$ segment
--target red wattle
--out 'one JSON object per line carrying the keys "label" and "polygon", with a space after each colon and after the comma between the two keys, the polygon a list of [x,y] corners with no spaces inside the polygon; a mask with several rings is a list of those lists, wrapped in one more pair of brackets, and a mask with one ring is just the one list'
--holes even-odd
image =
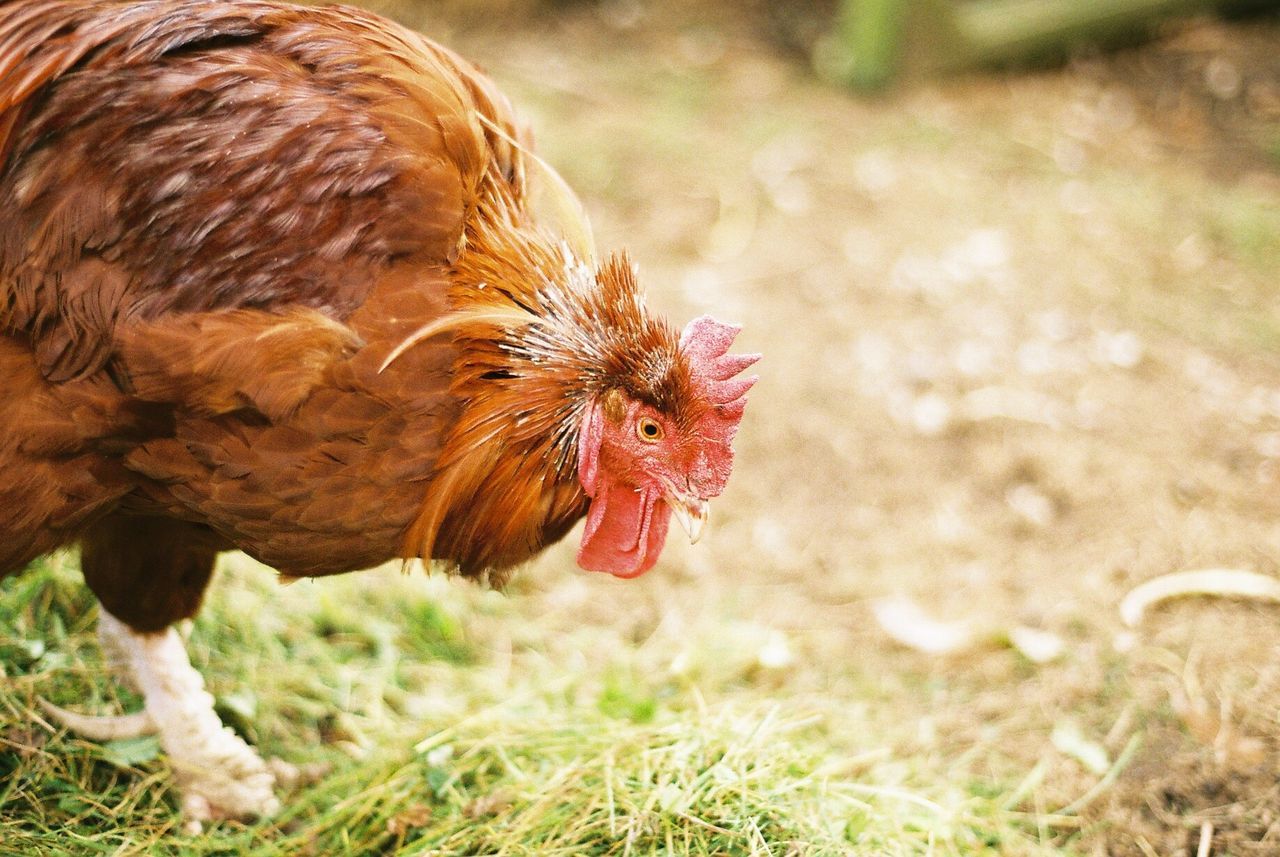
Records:
{"label": "red wattle", "polygon": [[629,486],[616,484],[602,471],[597,477],[596,491],[589,508],[582,542],[577,555],[577,563],[585,570],[606,572],[620,578],[634,578],[651,569],[656,562],[664,545],[672,510],[653,489],[640,492]]}

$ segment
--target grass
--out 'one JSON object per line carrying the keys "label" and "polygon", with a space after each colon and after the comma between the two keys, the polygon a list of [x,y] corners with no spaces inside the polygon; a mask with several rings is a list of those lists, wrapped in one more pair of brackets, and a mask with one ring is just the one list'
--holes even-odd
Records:
{"label": "grass", "polygon": [[[495,651],[497,628],[528,632],[514,602],[467,585],[384,570],[279,589],[265,570],[231,556],[191,634],[189,649],[215,692],[223,716],[267,754],[329,768],[318,781],[287,794],[281,814],[258,824],[223,823],[200,837],[182,836],[165,760],[152,739],[95,745],[53,727],[37,713],[37,696],[89,711],[137,705],[105,676],[93,636],[95,606],[80,584],[73,557],[60,556],[0,584],[0,656],[6,675],[0,698],[0,852],[6,855],[145,854],[700,855],[936,854],[1039,853],[1000,788],[937,782],[881,749],[833,756],[829,713],[769,692],[770,678],[744,682],[738,670],[703,669],[699,678],[644,669],[625,648],[597,663],[558,663],[546,651]],[[478,633],[466,631],[465,610],[479,614]]]}

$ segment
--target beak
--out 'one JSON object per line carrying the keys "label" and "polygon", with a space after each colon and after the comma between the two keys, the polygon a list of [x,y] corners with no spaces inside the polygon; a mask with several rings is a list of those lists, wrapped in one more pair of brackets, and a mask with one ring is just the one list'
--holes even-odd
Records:
{"label": "beak", "polygon": [[665,499],[670,506],[676,519],[689,537],[691,544],[697,544],[708,519],[708,505],[706,501],[700,498],[672,491],[668,493]]}

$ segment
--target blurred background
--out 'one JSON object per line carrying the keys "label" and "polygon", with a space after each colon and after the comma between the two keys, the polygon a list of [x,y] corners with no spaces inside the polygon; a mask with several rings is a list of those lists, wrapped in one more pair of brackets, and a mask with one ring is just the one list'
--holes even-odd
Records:
{"label": "blurred background", "polygon": [[1278,851],[1280,654],[1276,608],[1208,598],[1155,610],[1135,633],[1122,624],[1116,606],[1134,585],[1167,573],[1216,567],[1276,575],[1280,555],[1280,23],[1274,3],[975,0],[723,3],[646,0],[564,3],[509,0],[482,6],[375,5],[446,41],[490,70],[532,123],[543,152],[587,201],[602,247],[627,247],[637,260],[655,306],[678,320],[707,311],[745,324],[739,346],[766,354],[740,440],[740,463],[707,542],[690,549],[672,540],[663,568],[632,586],[569,574],[571,543],[526,574],[511,604],[553,642],[590,661],[633,661],[639,695],[659,699],[673,664],[697,675],[710,705],[761,695],[818,712],[832,758],[856,758],[881,746],[918,781],[971,792],[978,781],[1024,808],[1068,808],[1110,775],[1112,779],[1042,840],[1094,854],[1194,853],[1207,820],[1216,854]]}
{"label": "blurred background", "polygon": [[[1131,628],[1118,606],[1138,584],[1170,573],[1211,569],[1280,576],[1280,18],[1276,4],[1139,0],[821,0],[817,3],[697,0],[366,2],[482,64],[532,124],[540,151],[585,199],[600,247],[630,250],[656,309],[679,323],[704,311],[745,325],[738,348],[765,354],[738,442],[738,467],[701,544],[672,539],[657,570],[626,584],[572,571],[576,533],[518,576],[504,597],[440,578],[384,572],[279,587],[244,558],[231,557],[192,640],[225,712],[271,751],[367,765],[353,782],[399,790],[385,830],[410,844],[456,816],[464,826],[527,824],[503,853],[980,854],[1272,854],[1280,852],[1280,629],[1275,605],[1213,596],[1159,603]],[[719,760],[765,774],[733,799],[711,795],[706,766],[679,773],[705,735],[727,735]],[[602,808],[603,784],[632,814],[592,847],[567,845],[571,822]],[[530,822],[541,792],[567,806],[557,852]],[[674,773],[610,780],[630,754]],[[412,766],[433,785],[425,798],[396,778]],[[450,757],[480,766],[445,789]],[[315,797],[316,818],[350,804]],[[438,844],[419,853],[491,853]]]}

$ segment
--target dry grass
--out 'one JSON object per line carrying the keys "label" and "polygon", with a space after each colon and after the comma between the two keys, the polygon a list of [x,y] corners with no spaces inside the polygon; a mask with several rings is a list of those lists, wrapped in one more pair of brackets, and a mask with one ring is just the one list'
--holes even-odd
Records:
{"label": "dry grass", "polygon": [[[0,736],[0,853],[370,853],[447,854],[1195,854],[1208,821],[1210,854],[1270,854],[1277,840],[1280,648],[1273,607],[1201,599],[1159,606],[1130,634],[1116,608],[1133,585],[1168,572],[1220,566],[1280,574],[1280,297],[1280,181],[1268,141],[1280,138],[1266,87],[1280,40],[1275,24],[1201,25],[1134,54],[1079,62],[1066,70],[925,86],[869,103],[823,86],[719,6],[610,3],[548,14],[518,26],[503,19],[418,21],[486,65],[533,121],[544,153],[587,198],[601,245],[631,248],[657,306],[679,319],[704,311],[745,323],[742,346],[767,355],[739,443],[739,468],[703,544],[669,546],[661,569],[630,585],[569,573],[572,545],[549,552],[503,597],[440,581],[381,572],[277,589],[264,571],[236,567],[218,584],[192,645],[229,718],[269,754],[333,765],[330,776],[293,794],[282,819],[249,828],[229,824],[195,840],[173,836],[172,799],[155,787],[165,765],[146,747],[94,748],[35,720],[34,695],[90,708],[116,700],[88,634],[93,610],[66,569],[5,581],[0,599]],[[882,596],[907,596],[934,617],[996,630],[942,658],[895,645],[876,623],[871,605]],[[1017,625],[1052,633],[1067,644],[1060,658],[1037,664],[1004,641]],[[1232,63],[1243,82],[1230,98],[1205,89],[1211,63]]]}

